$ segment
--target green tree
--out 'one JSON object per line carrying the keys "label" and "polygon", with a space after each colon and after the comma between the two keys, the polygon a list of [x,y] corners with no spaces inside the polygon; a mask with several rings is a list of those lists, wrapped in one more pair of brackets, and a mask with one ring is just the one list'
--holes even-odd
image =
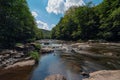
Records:
{"label": "green tree", "polygon": [[103,2],[96,6],[91,5],[91,3],[87,5],[78,7],[73,6],[68,10],[67,10],[63,18],[61,18],[60,22],[53,28],[52,33],[52,38],[58,39],[69,40],[84,40],[86,41],[90,39],[103,39],[109,41],[120,41],[120,0],[103,0]]}
{"label": "green tree", "polygon": [[0,46],[5,47],[12,47],[16,44],[15,43],[23,42],[24,43],[34,41],[36,38],[36,33],[37,27],[35,21],[34,22],[34,17],[32,16],[30,11],[29,10],[26,0],[0,0]]}

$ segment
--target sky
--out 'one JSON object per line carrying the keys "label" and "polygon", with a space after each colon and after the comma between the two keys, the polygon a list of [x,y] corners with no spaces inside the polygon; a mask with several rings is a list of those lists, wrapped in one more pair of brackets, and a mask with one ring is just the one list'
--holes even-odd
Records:
{"label": "sky", "polygon": [[81,6],[86,4],[86,3],[90,1],[94,2],[92,3],[96,5],[102,2],[102,0],[27,0],[29,8],[30,8],[30,10],[36,21],[38,28],[47,29],[45,30],[50,30],[59,22],[60,18],[64,16],[65,11],[67,10],[72,6]]}

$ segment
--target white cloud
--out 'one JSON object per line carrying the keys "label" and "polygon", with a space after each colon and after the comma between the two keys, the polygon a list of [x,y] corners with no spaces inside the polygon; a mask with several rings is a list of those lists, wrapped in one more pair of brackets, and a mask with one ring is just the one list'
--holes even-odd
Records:
{"label": "white cloud", "polygon": [[39,20],[37,21],[36,21],[38,28],[49,30],[49,28],[48,24]]}
{"label": "white cloud", "polygon": [[80,6],[85,5],[85,4],[83,0],[48,0],[48,3],[46,8],[47,12],[52,13],[59,14],[63,13],[62,14],[72,6]]}
{"label": "white cloud", "polygon": [[65,7],[66,5],[65,9],[67,10],[72,6],[80,6],[85,5],[85,4],[83,0],[66,0]]}
{"label": "white cloud", "polygon": [[38,13],[34,11],[32,11],[32,15],[35,17],[39,16],[38,15]]}
{"label": "white cloud", "polygon": [[64,1],[65,0],[48,0],[48,4],[46,8],[46,9],[49,13],[53,13],[52,12],[56,14],[61,13],[65,12],[64,11],[64,6],[65,8]]}

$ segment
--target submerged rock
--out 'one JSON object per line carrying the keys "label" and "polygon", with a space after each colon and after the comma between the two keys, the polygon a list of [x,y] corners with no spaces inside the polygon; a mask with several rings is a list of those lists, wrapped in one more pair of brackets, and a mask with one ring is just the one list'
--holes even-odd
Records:
{"label": "submerged rock", "polygon": [[64,76],[59,74],[55,74],[55,75],[48,76],[48,77],[44,79],[46,80],[67,80]]}

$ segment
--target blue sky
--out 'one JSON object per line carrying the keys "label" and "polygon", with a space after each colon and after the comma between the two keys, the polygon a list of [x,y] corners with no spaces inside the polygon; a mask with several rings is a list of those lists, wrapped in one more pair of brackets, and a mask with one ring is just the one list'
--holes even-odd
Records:
{"label": "blue sky", "polygon": [[94,4],[98,4],[102,2],[102,0],[27,0],[29,8],[30,8],[30,12],[31,11],[33,16],[35,17],[36,21],[37,24],[39,28],[48,29],[46,30],[51,30],[52,28],[53,27],[58,23],[60,19],[64,14],[65,11],[69,9],[69,7],[74,6],[86,5],[85,4],[86,2],[93,1]]}

